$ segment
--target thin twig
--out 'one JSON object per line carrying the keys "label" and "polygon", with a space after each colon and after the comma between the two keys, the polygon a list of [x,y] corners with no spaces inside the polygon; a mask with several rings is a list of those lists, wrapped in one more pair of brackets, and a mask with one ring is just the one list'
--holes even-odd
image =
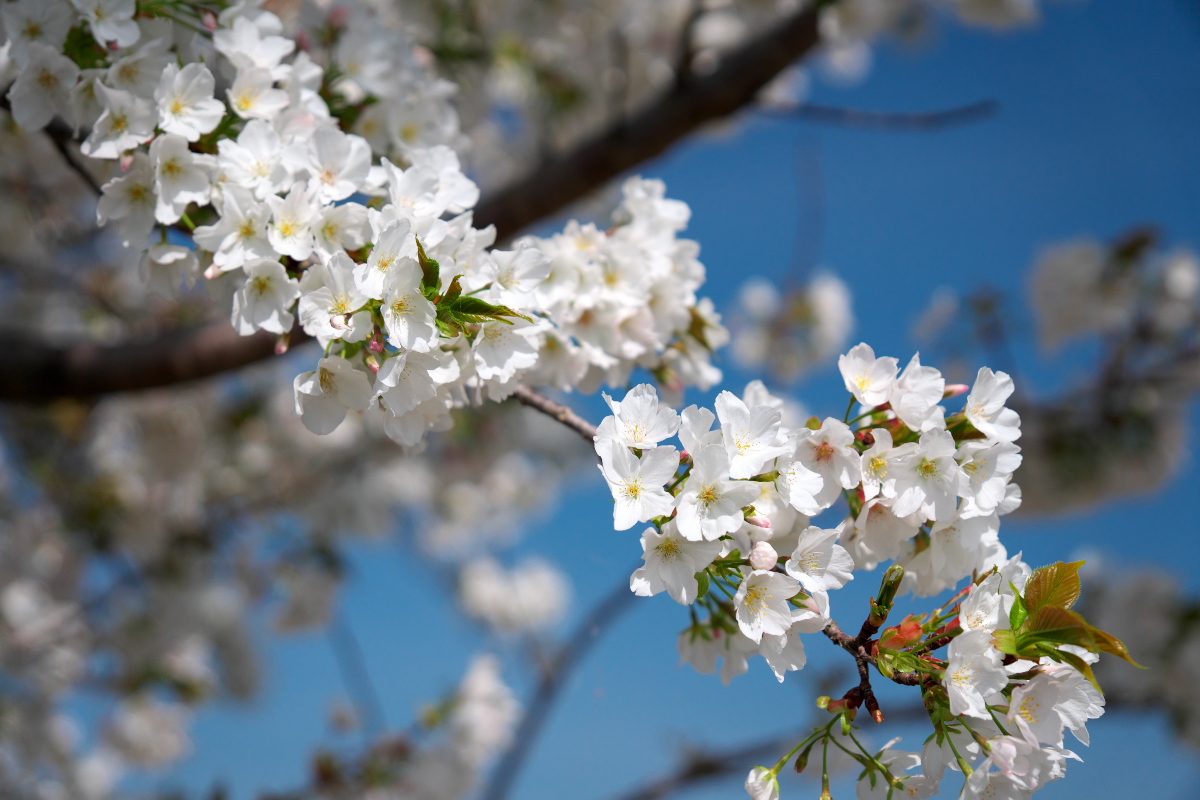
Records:
{"label": "thin twig", "polygon": [[963,106],[931,112],[881,112],[804,103],[791,107],[766,107],[757,109],[757,113],[764,116],[807,121],[841,126],[883,131],[931,131],[976,122],[994,115],[1000,106],[993,100],[985,100]]}
{"label": "thin twig", "polygon": [[373,680],[357,636],[343,611],[338,609],[328,628],[328,639],[346,688],[355,698],[354,702],[363,718],[363,733],[368,743],[379,738],[386,729],[386,718],[381,699]]}
{"label": "thin twig", "polygon": [[597,428],[577,414],[570,408],[555,402],[523,385],[518,385],[512,396],[518,401],[555,419],[578,433],[591,444],[597,433]]}
{"label": "thin twig", "polygon": [[593,608],[558,652],[539,683],[515,734],[513,741],[498,763],[482,796],[485,800],[505,800],[508,796],[562,689],[573,672],[603,633],[632,606],[633,594],[630,589],[625,578]]}
{"label": "thin twig", "polygon": [[53,135],[47,134],[67,164],[75,171],[97,196],[102,196],[102,187],[71,151],[67,141]]}

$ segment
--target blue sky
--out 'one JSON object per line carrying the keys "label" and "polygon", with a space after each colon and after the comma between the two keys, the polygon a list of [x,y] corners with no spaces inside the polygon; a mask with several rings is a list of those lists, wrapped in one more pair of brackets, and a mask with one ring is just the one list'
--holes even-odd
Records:
{"label": "blue sky", "polygon": [[[1001,111],[984,123],[933,133],[881,133],[764,119],[747,120],[736,132],[693,139],[641,172],[666,180],[669,193],[693,206],[689,236],[700,241],[710,280],[706,291],[723,309],[749,273],[775,279],[819,263],[852,285],[859,338],[905,360],[913,349],[910,327],[934,290],[944,285],[965,292],[990,284],[1025,302],[1028,264],[1042,246],[1085,233],[1108,238],[1142,221],[1161,225],[1169,243],[1200,244],[1200,15],[1180,0],[1048,2],[1044,21],[1034,28],[998,35],[948,24],[921,48],[882,46],[868,81],[854,89],[817,87],[814,101],[875,110],[925,111],[994,98]],[[814,678],[835,654],[821,639],[809,642],[810,668],[779,686],[760,661],[726,690],[719,681],[676,666],[675,638],[687,615],[665,596],[641,601],[604,639],[568,687],[514,794],[515,798],[565,797],[602,800],[669,768],[685,743],[731,744],[798,727],[810,714]],[[152,782],[201,789],[217,776],[242,799],[258,789],[286,789],[302,782],[304,760],[316,744],[337,742],[324,733],[328,704],[345,692],[323,635],[304,635],[267,645],[265,692],[248,706],[220,705],[199,714],[195,758]],[[361,547],[345,602],[393,728],[405,727],[419,707],[452,687],[474,651],[491,644],[457,618],[436,575],[424,576],[395,544]],[[1174,574],[1195,594],[1200,580],[1188,567],[1200,563],[1196,524],[1166,500],[1198,475],[1191,461],[1162,493],[1063,518],[1005,521],[1004,541],[1034,564],[1061,559],[1085,548],[1119,552],[1125,564],[1154,564]],[[1175,744],[1158,715],[1111,714],[1092,725],[1093,746],[1044,797],[1126,797],[1152,786],[1158,798],[1190,797],[1199,774],[1192,754]],[[608,494],[598,476],[585,473],[549,517],[532,526],[518,553],[540,553],[566,569],[575,584],[575,617],[627,576],[639,553],[636,536],[611,530]],[[1047,361],[1027,337],[1017,336],[1017,358],[1036,395],[1069,386],[1087,363],[1083,349]],[[833,367],[816,372],[799,387],[798,397],[816,413],[841,413],[845,396]],[[844,615],[856,616],[878,583],[865,575],[835,598]],[[691,796],[742,797],[738,780]],[[731,389],[756,377],[726,363]],[[816,795],[811,782],[784,786],[791,797]],[[924,734],[901,727],[907,745],[918,749]],[[835,787],[835,796],[852,796],[852,786]]]}

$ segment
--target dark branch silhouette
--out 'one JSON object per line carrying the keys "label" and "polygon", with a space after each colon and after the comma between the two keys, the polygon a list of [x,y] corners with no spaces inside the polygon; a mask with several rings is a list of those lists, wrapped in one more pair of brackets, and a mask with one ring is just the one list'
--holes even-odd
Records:
{"label": "dark branch silhouette", "polygon": [[758,109],[757,113],[764,116],[813,122],[848,127],[892,132],[897,131],[917,131],[926,132],[976,122],[994,115],[1000,106],[993,100],[985,100],[959,107],[931,112],[881,112],[804,103],[790,108],[771,107]]}
{"label": "dark branch silhouette", "polygon": [[623,580],[595,606],[562,646],[544,673],[514,735],[513,742],[501,757],[481,797],[485,800],[506,800],[560,693],[575,669],[599,639],[600,635],[631,607],[636,596],[630,591],[627,581]]}

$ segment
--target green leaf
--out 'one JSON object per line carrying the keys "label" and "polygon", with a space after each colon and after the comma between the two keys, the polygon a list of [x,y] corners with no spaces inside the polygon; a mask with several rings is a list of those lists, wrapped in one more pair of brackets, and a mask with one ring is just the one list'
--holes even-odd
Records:
{"label": "green leaf", "polygon": [[459,279],[464,276],[460,275],[454,276],[447,290],[436,302],[440,304],[443,303],[452,303],[462,294],[462,288]]}
{"label": "green leaf", "polygon": [[1101,688],[1095,676],[1091,665],[1078,655],[1067,651],[1057,650],[1055,658],[1074,667],[1081,672],[1096,689],[1102,692]]}
{"label": "green leaf", "polygon": [[[448,305],[458,315],[472,318],[476,322],[482,322],[488,320],[495,320],[511,324],[511,320],[505,319],[505,317],[516,317],[532,322],[532,318],[528,316],[515,311],[507,306],[494,305],[476,297],[468,296],[460,296]],[[442,305],[447,305],[444,301]]]}
{"label": "green leaf", "polygon": [[1141,669],[1146,669],[1132,658],[1123,642],[1110,634],[1089,624],[1088,628],[1093,637],[1098,651],[1115,655]]}
{"label": "green leaf", "polygon": [[1056,607],[1068,610],[1079,598],[1081,588],[1079,570],[1085,562],[1079,561],[1070,563],[1061,562],[1035,570],[1026,584],[1024,599],[1027,611],[1030,616],[1036,616],[1041,609],[1047,607]]}
{"label": "green leaf", "polygon": [[1028,617],[1028,610],[1020,593],[1010,582],[1010,586],[1013,588],[1014,596],[1014,602],[1010,614],[1010,626],[1013,631],[1019,631]]}
{"label": "green leaf", "polygon": [[993,633],[992,642],[995,647],[1001,652],[1012,655],[1018,655],[1017,634],[1011,630],[998,629]]}
{"label": "green leaf", "polygon": [[707,569],[696,573],[695,577],[698,583],[697,600],[701,599],[706,596],[711,586],[711,580]]}
{"label": "green leaf", "polygon": [[428,257],[418,236],[416,242],[419,262],[422,272],[422,285],[426,288],[432,288],[436,291],[440,290],[440,266],[438,262]]}
{"label": "green leaf", "polygon": [[1094,651],[1095,645],[1088,623],[1078,614],[1061,607],[1047,606],[1039,609],[1028,622],[1025,630],[1017,639],[1022,645],[1040,642],[1050,642],[1079,645]]}

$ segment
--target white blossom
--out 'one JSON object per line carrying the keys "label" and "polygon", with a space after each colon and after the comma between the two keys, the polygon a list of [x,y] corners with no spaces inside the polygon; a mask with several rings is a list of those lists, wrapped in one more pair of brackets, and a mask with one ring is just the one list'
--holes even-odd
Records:
{"label": "white blossom", "polygon": [[342,423],[348,410],[364,411],[368,407],[373,394],[369,379],[348,361],[340,356],[328,356],[321,359],[316,370],[300,373],[294,380],[295,408],[305,427],[314,433],[322,435],[330,433]]}
{"label": "white blossom", "polygon": [[299,295],[298,281],[288,276],[282,264],[277,261],[265,259],[256,259],[245,264],[246,281],[234,295],[232,319],[234,326],[240,335],[247,336],[260,329],[284,335],[291,330],[294,320],[292,313],[288,310]]}
{"label": "white blossom", "polygon": [[215,78],[205,65],[197,63],[189,63],[181,68],[169,62],[154,93],[154,100],[158,107],[159,125],[166,133],[176,134],[192,142],[215,129],[225,115],[225,105],[214,98]]}
{"label": "white blossom", "polygon": [[698,589],[696,574],[708,567],[718,556],[722,548],[721,542],[693,541],[682,536],[672,520],[663,526],[661,533],[653,527],[649,527],[643,532],[641,540],[644,564],[633,573],[630,580],[631,591],[640,596],[652,596],[665,590],[679,603],[689,605],[696,600]]}
{"label": "white blossom", "polygon": [[669,515],[673,508],[673,498],[662,488],[675,473],[679,465],[677,449],[669,446],[654,448],[643,453],[640,457],[633,454],[628,448],[606,440],[598,440],[595,447],[602,460],[600,468],[615,499],[614,524],[616,530],[626,530],[638,522],[644,522],[656,516]]}

